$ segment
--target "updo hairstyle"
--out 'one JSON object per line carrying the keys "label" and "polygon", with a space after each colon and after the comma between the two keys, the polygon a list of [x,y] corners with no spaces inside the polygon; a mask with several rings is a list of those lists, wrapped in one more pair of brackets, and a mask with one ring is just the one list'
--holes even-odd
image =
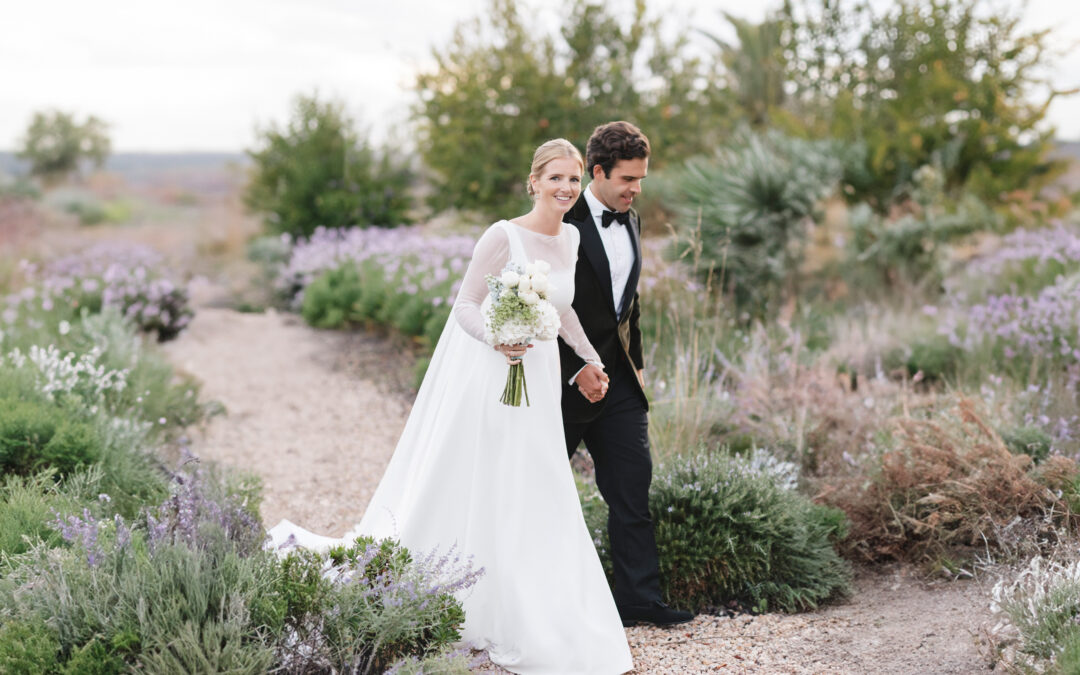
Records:
{"label": "updo hairstyle", "polygon": [[526,190],[530,197],[536,198],[536,192],[532,185],[531,176],[539,177],[548,163],[554,160],[562,158],[576,159],[584,174],[584,161],[580,152],[570,141],[562,138],[557,138],[548,141],[539,146],[535,151],[529,176],[526,181]]}

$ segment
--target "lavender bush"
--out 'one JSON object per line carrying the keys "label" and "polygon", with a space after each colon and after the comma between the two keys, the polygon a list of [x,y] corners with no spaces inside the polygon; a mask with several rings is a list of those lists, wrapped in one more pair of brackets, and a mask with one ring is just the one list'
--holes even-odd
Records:
{"label": "lavender bush", "polygon": [[[219,672],[262,673],[277,669],[296,673],[334,668],[339,672],[381,672],[395,661],[414,656],[436,663],[435,655],[456,639],[464,616],[454,593],[470,587],[481,573],[451,553],[415,558],[398,544],[364,539],[323,556],[305,551],[281,556],[262,547],[264,533],[255,513],[254,486],[232,484],[190,459],[174,477],[172,496],[134,520],[97,515],[104,509],[86,508],[75,514],[54,513],[50,524],[68,545],[58,550],[39,544],[18,558],[9,559],[0,580],[0,613],[20,627],[36,627],[44,644],[56,644],[54,664],[77,670],[76,663],[108,663],[117,672],[138,664],[154,672]],[[40,649],[22,657],[40,660]]]}
{"label": "lavender bush", "polygon": [[1080,271],[1080,226],[1059,221],[1048,227],[1035,230],[1019,229],[1004,237],[995,250],[966,264],[961,272],[946,281],[947,294],[978,300],[992,294],[1031,294],[1052,283],[1059,277]]}
{"label": "lavender bush", "polygon": [[143,331],[155,333],[160,342],[176,337],[189,323],[193,315],[186,288],[177,284],[163,270],[163,258],[149,247],[117,242],[108,242],[96,245],[84,251],[52,261],[41,268],[29,263],[24,265],[24,273],[35,283],[8,297],[0,319],[11,326],[21,314],[27,321],[56,320],[69,320],[78,316],[81,307],[95,313],[105,308],[114,308]]}
{"label": "lavender bush", "polygon": [[1078,392],[1080,387],[1080,274],[1069,277],[1062,277],[1033,296],[1012,294],[992,295],[973,305],[965,305],[960,297],[953,297],[943,310],[932,309],[939,321],[938,331],[953,346],[962,350],[964,360],[977,377],[988,369],[994,374],[1005,375],[1018,382],[1038,386],[1052,378],[1063,378],[1065,392]]}
{"label": "lavender bush", "polygon": [[335,229],[317,228],[310,238],[293,242],[289,262],[279,270],[275,283],[276,289],[291,299],[293,309],[299,309],[303,305],[304,291],[317,277],[346,263],[360,265],[370,261],[382,272],[384,279],[400,287],[400,292],[405,295],[424,295],[435,307],[452,304],[471,255],[476,238],[471,235],[434,235],[417,226],[391,229],[361,228]]}
{"label": "lavender bush", "polygon": [[282,645],[281,660],[293,672],[332,668],[339,672],[380,672],[404,657],[434,655],[460,639],[459,629],[464,620],[463,608],[454,595],[471,587],[483,573],[451,550],[440,554],[434,551],[417,558],[394,541],[360,537],[350,547],[337,547],[325,555],[299,551],[286,551],[283,564],[287,572],[283,577],[280,595],[290,599],[286,622],[290,638]]}

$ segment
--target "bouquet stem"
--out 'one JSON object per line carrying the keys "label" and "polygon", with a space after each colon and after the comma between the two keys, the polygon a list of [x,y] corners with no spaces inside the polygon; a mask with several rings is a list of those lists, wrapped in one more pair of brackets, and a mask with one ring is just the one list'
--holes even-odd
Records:
{"label": "bouquet stem", "polygon": [[522,403],[523,394],[526,407],[530,405],[528,395],[523,363],[519,361],[517,363],[510,365],[503,393],[500,402],[506,405],[511,406],[520,407]]}

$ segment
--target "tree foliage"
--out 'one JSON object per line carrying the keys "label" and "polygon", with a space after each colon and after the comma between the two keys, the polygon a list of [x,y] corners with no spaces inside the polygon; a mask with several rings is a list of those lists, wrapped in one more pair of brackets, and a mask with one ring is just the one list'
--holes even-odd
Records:
{"label": "tree foliage", "polygon": [[57,110],[36,112],[21,142],[17,156],[30,162],[31,174],[50,180],[58,180],[76,172],[85,159],[99,167],[103,164],[111,149],[111,143],[107,133],[107,125],[97,117],[91,115],[81,124],[77,122],[74,114]]}
{"label": "tree foliage", "polygon": [[648,18],[644,0],[634,1],[624,13],[611,8],[611,3],[590,2],[566,3],[565,21],[558,35],[538,33],[518,0],[493,0],[484,17],[458,25],[448,45],[434,50],[435,67],[418,75],[415,85],[420,100],[415,111],[420,124],[420,151],[436,182],[432,202],[438,209],[452,206],[508,212],[521,207],[526,200],[524,187],[533,149],[545,140],[562,136],[582,145],[594,126],[615,119],[627,119],[641,126],[658,150],[654,163],[700,145],[702,135],[716,120],[710,113],[719,107],[706,84],[715,76],[697,57],[688,56],[685,38],[665,40],[660,21]]}
{"label": "tree foliage", "polygon": [[286,127],[280,130],[275,124],[260,132],[261,148],[247,152],[255,164],[245,195],[245,202],[252,210],[264,213],[266,226],[274,232],[307,237],[319,226],[334,228],[358,225],[394,226],[408,222],[408,212],[412,205],[410,191],[413,174],[406,164],[388,150],[379,151],[358,134],[340,102],[319,100],[316,96],[300,96],[295,99],[293,114]]}
{"label": "tree foliage", "polygon": [[948,189],[968,188],[982,198],[999,202],[1008,191],[1042,184],[1057,168],[1047,157],[1053,130],[1040,130],[1050,101],[1060,92],[1053,92],[1039,101],[1040,71],[1050,58],[1045,41],[1049,31],[1023,32],[1020,27],[1021,14],[981,0],[904,0],[882,6],[869,0],[805,0],[798,8],[785,7],[788,29],[782,38],[787,60],[789,126],[801,132],[844,139],[857,138],[866,142],[872,181],[863,195],[883,209],[890,201],[906,198],[916,169],[932,164],[944,172]]}

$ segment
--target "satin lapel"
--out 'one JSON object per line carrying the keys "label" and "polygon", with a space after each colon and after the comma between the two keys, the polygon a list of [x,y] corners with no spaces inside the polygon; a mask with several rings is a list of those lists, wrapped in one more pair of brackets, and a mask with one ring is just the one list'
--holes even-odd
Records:
{"label": "satin lapel", "polygon": [[581,246],[596,275],[601,293],[607,302],[607,307],[613,316],[618,316],[612,293],[610,266],[597,227],[583,195],[568,215],[572,218],[574,223],[579,229],[581,236]]}
{"label": "satin lapel", "polygon": [[623,300],[618,317],[621,320],[624,314],[630,306],[639,280],[642,262],[640,239],[640,222],[635,212],[631,214],[631,220],[629,229],[634,255],[634,261],[623,294]]}

